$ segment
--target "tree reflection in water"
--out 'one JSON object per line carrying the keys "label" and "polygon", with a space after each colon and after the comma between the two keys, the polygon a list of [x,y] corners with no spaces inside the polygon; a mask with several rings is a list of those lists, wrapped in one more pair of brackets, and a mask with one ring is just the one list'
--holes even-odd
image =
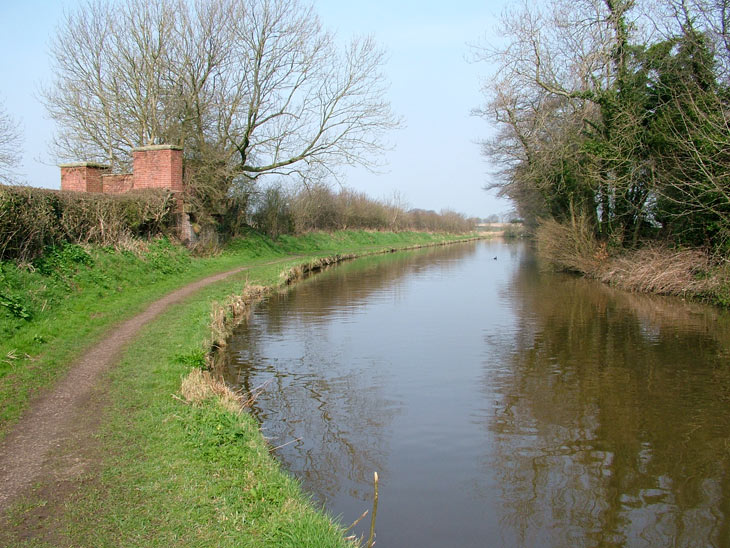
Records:
{"label": "tree reflection in water", "polygon": [[728,466],[730,462],[730,317],[716,309],[683,303],[677,300],[626,294],[579,278],[541,273],[528,255],[504,294],[512,303],[519,320],[508,333],[490,333],[484,341],[492,351],[485,363],[483,383],[485,396],[498,399],[486,422],[494,445],[483,463],[497,474],[503,512],[501,526],[525,546],[722,546],[730,540]]}
{"label": "tree reflection in water", "polygon": [[[387,395],[386,384],[393,382],[388,373],[394,365],[382,363],[386,340],[354,340],[344,325],[365,306],[380,298],[400,300],[399,286],[405,276],[417,276],[434,266],[434,257],[439,257],[441,270],[449,270],[451,262],[474,253],[475,245],[458,245],[393,255],[383,255],[344,264],[271,297],[257,307],[253,318],[236,331],[229,346],[237,351],[230,359],[229,375],[243,390],[249,391],[267,380],[271,381],[252,410],[265,427],[264,433],[274,446],[297,440],[283,451],[277,452],[288,469],[326,501],[343,490],[358,501],[357,515],[367,508],[371,500],[373,470],[387,478],[390,422],[401,409],[400,402]],[[394,344],[406,344],[393,325]],[[388,317],[374,320],[387,331]],[[390,287],[386,296],[377,293],[385,286]]]}

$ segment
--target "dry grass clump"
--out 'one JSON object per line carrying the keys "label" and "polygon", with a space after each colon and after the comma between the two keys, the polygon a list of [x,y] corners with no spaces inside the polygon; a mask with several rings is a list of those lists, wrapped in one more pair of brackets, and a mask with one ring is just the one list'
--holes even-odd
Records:
{"label": "dry grass clump", "polygon": [[244,319],[250,310],[250,305],[264,294],[266,288],[256,285],[247,285],[241,294],[230,297],[225,303],[221,304],[215,302],[212,306],[210,327],[211,331],[208,347],[215,351],[226,346],[228,338],[232,329]]}
{"label": "dry grass clump", "polygon": [[224,381],[221,374],[222,367],[220,350],[225,347],[233,328],[243,320],[249,312],[251,304],[261,297],[265,291],[264,287],[256,285],[247,285],[241,294],[233,296],[223,304],[213,303],[212,307],[210,328],[211,333],[207,346],[208,350],[205,359],[207,369],[194,368],[182,381],[181,390],[182,397],[187,403],[198,404],[211,398],[217,398],[222,406],[226,409],[235,412],[239,412],[244,408],[250,406],[257,396],[258,392],[243,395],[232,390]]}
{"label": "dry grass clump", "polygon": [[636,250],[625,250],[614,256],[609,255],[606,245],[595,238],[591,224],[583,216],[574,216],[570,222],[561,224],[553,220],[545,221],[537,231],[538,255],[559,270],[578,272],[626,291],[699,297],[718,296],[728,283],[727,269],[722,269],[708,253],[701,249],[674,249],[666,245],[655,243]]}
{"label": "dry grass clump", "polygon": [[628,291],[647,292],[669,295],[703,295],[714,291],[720,283],[716,276],[711,275],[715,266],[711,257],[701,249],[687,249],[675,250],[659,245],[652,245],[611,259],[603,267],[598,278],[602,281]]}
{"label": "dry grass clump", "polygon": [[182,396],[187,403],[195,404],[199,404],[212,398],[217,398],[221,406],[227,410],[236,413],[240,412],[243,408],[243,403],[242,398],[231,389],[219,378],[208,371],[195,368],[182,380],[181,391]]}
{"label": "dry grass clump", "polygon": [[579,215],[574,215],[569,223],[563,224],[551,219],[543,222],[537,230],[536,237],[539,256],[558,269],[581,273],[593,277],[597,276],[608,257],[605,244],[598,242],[594,235],[593,228],[585,216]]}
{"label": "dry grass clump", "polygon": [[331,256],[316,259],[308,263],[297,265],[281,273],[282,280],[286,284],[290,284],[302,279],[313,272],[317,272],[327,267],[349,259],[355,258],[358,255],[352,254],[339,254]]}

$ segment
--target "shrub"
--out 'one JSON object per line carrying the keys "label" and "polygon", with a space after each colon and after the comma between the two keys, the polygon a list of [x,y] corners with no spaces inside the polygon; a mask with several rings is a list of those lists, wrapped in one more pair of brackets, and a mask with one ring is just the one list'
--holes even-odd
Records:
{"label": "shrub", "polygon": [[292,200],[292,210],[296,232],[301,233],[316,230],[336,230],[342,227],[342,210],[338,205],[335,193],[327,186],[323,184],[315,184],[301,190]]}
{"label": "shrub", "polygon": [[592,277],[597,275],[602,263],[608,257],[605,244],[599,243],[595,236],[593,228],[586,215],[572,215],[569,222],[563,223],[550,219],[542,222],[536,233],[537,246],[539,257],[558,269],[582,273]]}
{"label": "shrub", "polygon": [[152,190],[132,192],[121,195],[110,195],[56,191],[44,189],[0,185],[0,260],[17,260],[28,262],[39,256],[49,247],[61,247],[66,243],[94,243],[102,245],[113,245],[129,237],[148,237],[169,231],[174,222],[173,197],[169,192],[162,190]]}
{"label": "shrub", "polygon": [[273,186],[266,189],[258,198],[255,203],[255,207],[252,219],[254,227],[274,239],[278,238],[279,235],[292,233],[294,228],[294,221],[289,204],[290,199],[287,193],[279,186]]}
{"label": "shrub", "polygon": [[388,203],[370,198],[366,194],[343,188],[336,192],[326,185],[318,184],[303,189],[292,197],[290,205],[295,231],[299,233],[317,230],[390,230],[394,231],[407,230],[460,233],[468,232],[475,229],[477,219],[468,219],[464,215],[444,209],[440,213],[415,209],[407,211],[398,203]]}

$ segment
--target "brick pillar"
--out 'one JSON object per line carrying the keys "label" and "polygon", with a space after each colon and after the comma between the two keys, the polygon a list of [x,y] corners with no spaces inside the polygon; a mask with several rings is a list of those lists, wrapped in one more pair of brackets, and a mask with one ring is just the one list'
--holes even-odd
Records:
{"label": "brick pillar", "polygon": [[103,191],[102,180],[102,175],[109,171],[109,166],[105,164],[94,163],[90,162],[78,162],[74,163],[60,164],[61,174],[61,190],[88,192],[96,192],[100,193]]}
{"label": "brick pillar", "polygon": [[181,240],[185,242],[191,241],[193,234],[188,214],[184,212],[183,191],[183,157],[182,148],[172,145],[153,145],[133,149],[133,189],[143,189],[158,188],[167,189],[175,193],[175,212],[177,219],[178,234]]}
{"label": "brick pillar", "polygon": [[174,192],[182,192],[183,188],[182,171],[182,148],[171,145],[154,145],[133,149],[133,167],[134,181],[133,188],[138,189],[161,188],[169,189]]}

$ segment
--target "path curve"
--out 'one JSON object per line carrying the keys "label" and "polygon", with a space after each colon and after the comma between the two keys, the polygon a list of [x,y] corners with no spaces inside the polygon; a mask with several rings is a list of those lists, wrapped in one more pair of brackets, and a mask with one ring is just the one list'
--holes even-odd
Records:
{"label": "path curve", "polygon": [[[97,384],[100,374],[112,367],[119,359],[126,344],[134,338],[144,326],[171,306],[209,285],[251,268],[249,265],[210,276],[184,286],[151,303],[143,312],[116,326],[111,326],[109,334],[89,349],[72,364],[66,376],[44,395],[32,404],[27,412],[0,443],[0,514],[8,509],[12,502],[40,476],[50,452],[71,437],[72,421]],[[294,257],[288,257],[254,266],[269,265],[287,261]]]}

